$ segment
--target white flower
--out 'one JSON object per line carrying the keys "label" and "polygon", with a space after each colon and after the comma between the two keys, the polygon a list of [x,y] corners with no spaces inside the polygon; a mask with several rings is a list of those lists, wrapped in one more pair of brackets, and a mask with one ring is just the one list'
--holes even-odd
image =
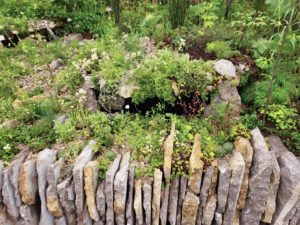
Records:
{"label": "white flower", "polygon": [[13,30],[12,33],[17,35],[19,32],[17,30]]}
{"label": "white flower", "polygon": [[112,8],[110,7],[106,7],[105,11],[106,9],[106,12],[111,12],[112,10]]}
{"label": "white flower", "polygon": [[3,147],[3,150],[10,150],[10,145],[8,143],[7,145]]}
{"label": "white flower", "polygon": [[131,106],[127,105],[126,104],[125,109],[129,109],[130,107]]}
{"label": "white flower", "polygon": [[93,60],[97,60],[98,58],[97,54],[95,53],[94,52],[91,56],[92,61]]}
{"label": "white flower", "polygon": [[67,22],[71,23],[69,22],[72,22],[72,20],[73,19],[69,18],[68,17]]}

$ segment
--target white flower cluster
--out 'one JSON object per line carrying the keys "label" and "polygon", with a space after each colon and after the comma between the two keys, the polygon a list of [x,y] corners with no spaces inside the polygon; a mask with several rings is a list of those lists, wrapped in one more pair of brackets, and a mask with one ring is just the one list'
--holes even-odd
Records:
{"label": "white flower cluster", "polygon": [[85,90],[83,88],[79,89],[79,90],[76,94],[76,96],[78,99],[79,104],[83,104],[86,98],[86,90]]}
{"label": "white flower cluster", "polygon": [[2,148],[4,149],[2,150],[6,150],[7,151],[11,149],[10,145],[8,144]]}
{"label": "white flower cluster", "polygon": [[186,46],[186,40],[182,38],[180,38],[179,46],[178,50],[179,48],[179,52],[182,52],[183,51],[185,46]]}

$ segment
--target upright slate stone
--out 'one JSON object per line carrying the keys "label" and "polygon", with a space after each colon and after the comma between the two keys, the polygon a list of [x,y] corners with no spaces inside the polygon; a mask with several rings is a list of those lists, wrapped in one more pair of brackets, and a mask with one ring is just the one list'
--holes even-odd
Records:
{"label": "upright slate stone", "polygon": [[265,210],[265,206],[267,201],[269,192],[271,176],[273,167],[273,159],[266,145],[266,143],[258,128],[251,131],[252,136],[251,141],[252,146],[254,151],[250,177],[249,180],[249,186],[245,206],[242,212],[241,219],[241,225],[249,225],[247,224],[259,225],[259,223]]}
{"label": "upright slate stone", "polygon": [[196,224],[197,215],[199,204],[199,197],[195,195],[192,191],[187,191],[187,193],[184,200],[182,208],[182,225],[191,225]]}
{"label": "upright slate stone", "polygon": [[180,189],[179,193],[177,209],[176,224],[181,224],[182,218],[182,207],[183,203],[186,193],[187,186],[188,180],[186,177],[182,176],[181,175],[180,182]]}
{"label": "upright slate stone", "polygon": [[161,195],[162,177],[162,173],[159,169],[155,169],[154,174],[153,192],[152,209],[152,224],[155,225],[159,225],[160,207]]}
{"label": "upright slate stone", "polygon": [[134,199],[134,168],[132,168],[129,170],[128,179],[128,196],[126,204],[126,217],[127,225],[133,225],[135,220],[134,213],[133,203]]}
{"label": "upright slate stone", "polygon": [[39,193],[41,204],[41,212],[39,224],[42,225],[53,225],[54,221],[54,215],[50,214],[47,208],[46,201],[46,189],[47,181],[46,179],[48,167],[55,161],[57,151],[49,149],[46,149],[38,153],[37,158],[37,169],[38,179]]}
{"label": "upright slate stone", "polygon": [[151,224],[151,215],[152,217],[151,211],[152,193],[152,181],[149,179],[145,179],[143,183],[143,206],[145,214],[145,223],[147,224]]}
{"label": "upright slate stone", "polygon": [[0,204],[2,201],[2,195],[1,195],[3,183],[3,162],[4,161],[0,160]]}
{"label": "upright slate stone", "polygon": [[167,219],[168,209],[169,197],[170,187],[171,186],[167,185],[165,186],[165,190],[162,191],[162,196],[160,212],[160,221],[161,225],[166,225],[167,223]]}
{"label": "upright slate stone", "polygon": [[97,209],[99,213],[101,223],[105,223],[105,214],[106,210],[105,195],[104,191],[105,189],[105,180],[103,180],[99,185],[97,189],[96,198]]}
{"label": "upright slate stone", "polygon": [[23,204],[20,208],[20,213],[25,225],[38,225],[39,223],[39,210],[37,206],[35,205],[29,205]]}
{"label": "upright slate stone", "polygon": [[170,190],[170,195],[168,211],[168,220],[171,225],[176,225],[177,209],[179,195],[180,177],[178,176],[172,180]]}
{"label": "upright slate stone", "polygon": [[142,199],[142,184],[141,179],[137,179],[135,183],[135,190],[134,203],[134,207],[136,218],[135,224],[136,223],[138,225],[144,225],[143,207],[142,204],[143,200]]}

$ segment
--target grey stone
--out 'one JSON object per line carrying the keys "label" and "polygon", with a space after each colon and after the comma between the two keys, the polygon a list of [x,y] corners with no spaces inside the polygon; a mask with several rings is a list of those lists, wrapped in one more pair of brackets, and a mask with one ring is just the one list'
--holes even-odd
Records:
{"label": "grey stone", "polygon": [[7,209],[7,213],[9,217],[15,221],[17,221],[20,215],[19,208],[17,207],[14,193],[14,189],[9,178],[8,168],[5,168],[3,172],[3,185],[2,190],[3,202]]}
{"label": "grey stone", "polygon": [[222,220],[223,222],[222,215],[222,214],[218,212],[215,212],[215,216],[214,221],[215,219],[215,225],[222,225]]}
{"label": "grey stone", "polygon": [[2,209],[0,206],[0,224],[3,225],[15,225],[13,221],[8,217],[8,215],[6,207],[2,207]]}
{"label": "grey stone", "polygon": [[152,205],[152,225],[159,225],[160,209],[161,198],[162,180],[162,171],[161,173],[160,169],[155,169],[154,174],[153,192]]}
{"label": "grey stone", "polygon": [[134,202],[134,168],[132,168],[129,170],[128,179],[128,196],[126,204],[126,217],[127,225],[133,225],[135,220],[134,215],[133,200]]}
{"label": "grey stone", "polygon": [[26,145],[24,148],[15,158],[10,164],[8,168],[9,179],[10,179],[12,185],[14,190],[15,200],[17,207],[20,207],[22,203],[21,199],[21,195],[19,191],[19,176],[21,167],[23,163],[27,157],[29,153],[29,149]]}
{"label": "grey stone", "polygon": [[269,142],[272,152],[274,152],[277,158],[278,163],[280,167],[280,182],[278,191],[277,196],[276,205],[276,209],[272,219],[272,225],[276,225],[287,224],[289,220],[292,220],[293,212],[296,208],[297,202],[300,198],[300,163],[292,153],[288,151],[281,141],[279,137],[269,136]]}
{"label": "grey stone", "polygon": [[106,214],[106,224],[109,225],[114,225],[115,222],[114,217],[114,179],[117,172],[118,171],[121,159],[121,155],[117,155],[114,161],[110,166],[106,173],[105,186],[105,198],[107,207]]}
{"label": "grey stone", "polygon": [[106,210],[105,195],[104,191],[105,189],[105,180],[103,180],[99,185],[97,189],[96,198],[97,209],[99,213],[100,219],[104,224],[105,222],[105,214]]}
{"label": "grey stone", "polygon": [[167,185],[165,186],[165,190],[162,191],[162,199],[160,211],[160,221],[161,225],[166,225],[167,223],[167,219],[168,209],[169,197],[170,187],[171,186]]}
{"label": "grey stone", "polygon": [[238,151],[235,150],[234,149],[229,162],[232,170],[232,175],[231,177],[228,196],[226,209],[225,210],[223,220],[223,225],[232,225],[235,214],[237,202],[239,195],[240,190],[244,172],[245,168],[245,163],[242,156]]}
{"label": "grey stone", "polygon": [[67,118],[67,116],[68,115],[64,114],[62,115],[61,115],[55,118],[54,121],[54,127],[56,127],[59,123],[64,124]]}
{"label": "grey stone", "polygon": [[54,72],[59,69],[62,65],[62,60],[61,59],[57,59],[53,61],[52,61],[49,66],[50,66],[51,71]]}
{"label": "grey stone", "polygon": [[55,218],[54,223],[54,225],[68,225],[65,217],[63,216],[61,217],[59,217]]}
{"label": "grey stone", "polygon": [[222,75],[227,76],[231,79],[234,79],[236,76],[236,69],[231,61],[225,60],[226,59],[221,59],[214,64],[214,68],[216,71],[217,72]]}
{"label": "grey stone", "polygon": [[177,212],[177,208],[179,195],[180,177],[178,175],[177,177],[173,179],[171,183],[170,192],[168,212],[168,220],[171,225],[176,225]]}
{"label": "grey stone", "polygon": [[289,223],[289,225],[299,225],[296,223],[300,223],[300,200],[299,198],[296,208],[298,209],[296,209],[294,214],[292,218]]}
{"label": "grey stone", "polygon": [[73,172],[74,185],[76,197],[75,202],[77,217],[79,217],[83,212],[85,202],[84,189],[84,171],[83,173],[84,168],[88,162],[92,160],[94,153],[93,146],[97,143],[95,140],[91,140],[88,144],[80,154],[76,161],[74,165]]}
{"label": "grey stone", "polygon": [[132,92],[140,87],[137,86],[133,83],[130,80],[134,73],[134,71],[132,70],[129,71],[127,71],[123,78],[122,78],[120,87],[119,94],[121,97],[126,99],[131,97]]}
{"label": "grey stone", "polygon": [[214,215],[216,208],[217,198],[215,194],[208,197],[207,203],[203,211],[203,216],[202,220],[204,225],[211,225],[213,221],[214,217]]}
{"label": "grey stone", "polygon": [[64,159],[62,157],[60,160],[52,164],[48,167],[47,174],[47,181],[48,185],[46,190],[46,194],[47,204],[48,211],[56,217],[62,217],[63,215],[63,210],[59,201],[59,197],[57,193],[57,188],[58,180],[60,176],[61,169],[64,163]]}
{"label": "grey stone", "polygon": [[66,40],[64,40],[63,45],[64,46],[65,46],[72,42],[77,41],[79,42],[83,40],[84,39],[82,35],[80,34],[74,34],[76,35],[71,35],[66,38]]}
{"label": "grey stone", "polygon": [[134,203],[134,207],[136,218],[135,224],[136,223],[138,225],[144,225],[143,207],[142,204],[142,188],[141,179],[137,179],[135,183],[135,190]]}
{"label": "grey stone", "polygon": [[57,194],[58,192],[60,202],[64,212],[65,217],[67,221],[67,224],[76,224],[76,216],[75,197],[74,182],[72,181],[72,177],[69,177],[59,184],[57,186]]}
{"label": "grey stone", "polygon": [[23,204],[20,208],[20,213],[25,225],[38,225],[39,223],[39,211],[37,206],[35,205],[29,205]]}
{"label": "grey stone", "polygon": [[88,209],[88,208],[85,204],[83,212],[80,215],[77,219],[77,225],[93,225],[93,221],[89,214]]}
{"label": "grey stone", "polygon": [[187,191],[187,193],[184,200],[182,208],[182,225],[191,225],[196,224],[197,214],[199,206],[199,197],[194,194],[190,191]]}
{"label": "grey stone", "polygon": [[49,36],[50,36],[52,40],[56,40],[57,38],[57,36],[55,34],[47,24],[45,27]]}
{"label": "grey stone", "polygon": [[145,179],[143,185],[143,206],[145,214],[145,223],[147,224],[151,224],[151,211],[152,193],[152,187],[151,180],[147,179]]}
{"label": "grey stone", "polygon": [[86,108],[92,112],[97,112],[98,107],[97,106],[97,101],[96,94],[93,88],[93,84],[91,80],[91,77],[87,76],[84,76],[84,82],[83,89],[86,91],[85,102],[84,104]]}
{"label": "grey stone", "polygon": [[47,208],[46,201],[46,189],[47,181],[46,179],[48,167],[55,161],[57,151],[49,149],[46,149],[38,153],[37,158],[37,168],[38,180],[39,194],[41,202],[41,212],[39,224],[48,225],[53,225],[54,221],[54,215],[50,214]]}
{"label": "grey stone", "polygon": [[1,191],[2,193],[3,179],[3,162],[4,161],[0,160],[0,205],[2,201],[2,196]]}
{"label": "grey stone", "polygon": [[15,120],[8,120],[10,121],[6,121],[1,124],[0,125],[0,129],[3,129],[5,127],[8,129],[12,129],[17,127],[20,123],[19,121]]}
{"label": "grey stone", "polygon": [[126,204],[127,188],[128,176],[128,172],[130,157],[130,152],[128,152],[123,155],[120,165],[119,171],[116,173],[114,181],[114,187],[113,185],[114,191],[114,209],[115,217],[117,225],[124,225],[125,223]]}
{"label": "grey stone", "polygon": [[242,211],[241,220],[241,224],[245,225],[249,224],[258,225],[264,212],[269,193],[270,183],[273,166],[273,159],[266,145],[265,141],[258,128],[251,131],[252,135],[251,142],[254,152],[253,156],[253,160],[249,180],[249,184],[247,196],[244,209]]}
{"label": "grey stone", "polygon": [[181,224],[182,218],[182,207],[186,193],[187,186],[188,180],[186,177],[182,176],[181,175],[180,182],[180,189],[179,193],[177,209],[176,224]]}

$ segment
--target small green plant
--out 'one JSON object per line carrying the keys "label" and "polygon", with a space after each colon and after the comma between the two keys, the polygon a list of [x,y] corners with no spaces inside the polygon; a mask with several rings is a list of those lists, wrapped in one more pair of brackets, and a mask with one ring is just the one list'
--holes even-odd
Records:
{"label": "small green plant", "polygon": [[169,15],[171,23],[173,28],[177,28],[179,26],[183,26],[184,24],[188,9],[190,2],[189,0],[169,0],[168,5]]}
{"label": "small green plant", "polygon": [[249,130],[245,127],[246,126],[239,122],[235,124],[234,125],[230,131],[230,137],[232,141],[234,141],[242,137],[248,139],[252,138],[251,137]]}
{"label": "small green plant", "polygon": [[147,168],[140,167],[136,167],[134,172],[135,178],[136,178],[138,179],[143,177],[147,175],[145,174],[147,174],[149,169]]}
{"label": "small green plant", "polygon": [[215,53],[218,58],[228,58],[232,56],[233,55],[239,54],[241,53],[237,50],[232,50],[229,42],[221,41],[217,41],[209,43],[208,42],[206,49],[204,50],[208,53]]}
{"label": "small green plant", "polygon": [[57,141],[70,141],[75,137],[77,132],[75,127],[71,119],[67,119],[64,124],[60,123],[56,124],[58,125],[54,127],[55,133],[56,133]]}
{"label": "small green plant", "polygon": [[263,122],[260,120],[258,118],[256,114],[257,113],[253,113],[251,114],[246,114],[240,117],[242,122],[245,126],[247,129],[252,130],[256,128],[257,127],[261,129],[262,127],[263,129]]}
{"label": "small green plant", "polygon": [[115,157],[115,153],[111,151],[107,151],[106,153],[105,151],[105,158],[106,158],[112,161],[112,159],[113,161]]}

